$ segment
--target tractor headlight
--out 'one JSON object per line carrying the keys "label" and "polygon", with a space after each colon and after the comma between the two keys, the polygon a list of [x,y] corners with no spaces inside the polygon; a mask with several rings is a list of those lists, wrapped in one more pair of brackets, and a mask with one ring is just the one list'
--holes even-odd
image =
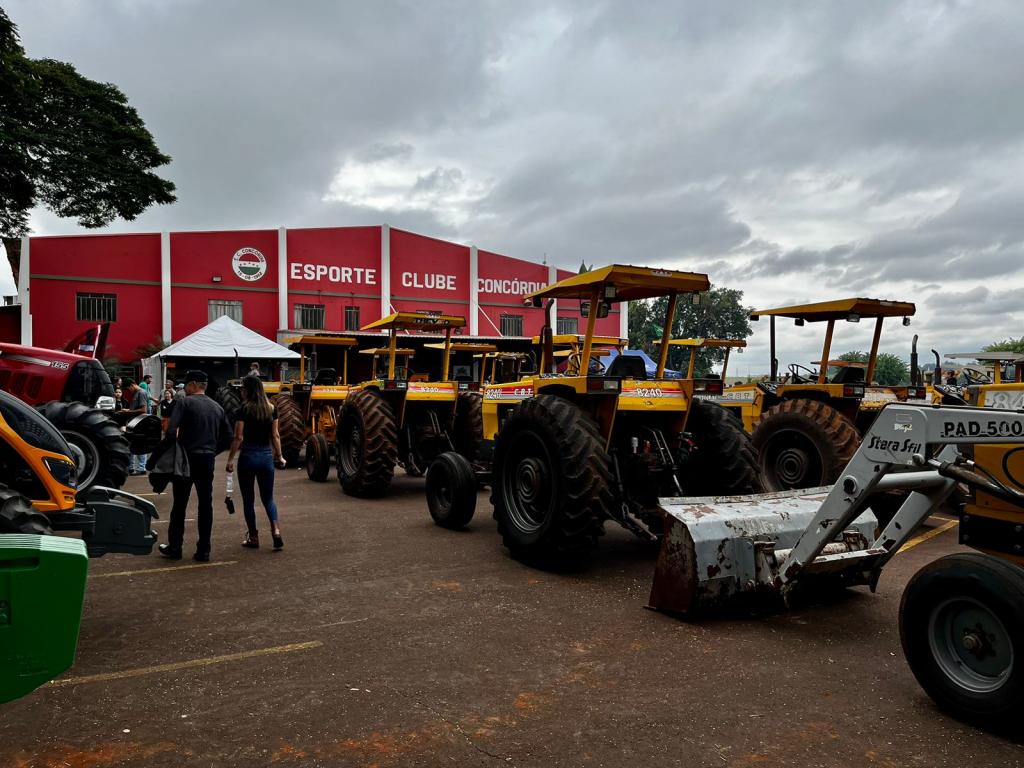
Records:
{"label": "tractor headlight", "polygon": [[77,468],[73,463],[66,460],[52,457],[44,457],[43,461],[52,477],[58,482],[65,486],[73,488],[77,487]]}

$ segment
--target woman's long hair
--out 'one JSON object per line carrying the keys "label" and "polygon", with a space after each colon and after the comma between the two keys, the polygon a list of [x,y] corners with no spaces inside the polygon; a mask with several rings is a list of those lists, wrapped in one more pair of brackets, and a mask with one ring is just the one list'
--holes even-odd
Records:
{"label": "woman's long hair", "polygon": [[244,408],[247,414],[252,416],[261,421],[269,421],[272,417],[272,406],[265,393],[262,381],[254,376],[247,376],[242,379],[242,392],[244,400]]}

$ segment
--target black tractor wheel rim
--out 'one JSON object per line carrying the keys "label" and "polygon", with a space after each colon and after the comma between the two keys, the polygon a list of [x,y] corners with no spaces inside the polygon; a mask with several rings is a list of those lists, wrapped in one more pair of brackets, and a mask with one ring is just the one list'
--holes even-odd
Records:
{"label": "black tractor wheel rim", "polygon": [[765,474],[772,488],[782,490],[820,486],[823,482],[822,459],[813,443],[804,434],[791,430],[783,430],[771,436],[761,453]]}
{"label": "black tractor wheel rim", "polygon": [[513,438],[502,466],[502,495],[511,523],[524,533],[535,533],[552,517],[555,501],[555,488],[551,469],[552,463],[550,454],[544,442],[531,432],[522,432]]}
{"label": "black tractor wheel rim", "polygon": [[989,694],[1001,688],[1011,676],[1015,660],[1013,640],[1003,624],[993,612],[979,601],[969,597],[954,597],[941,602],[932,610],[928,624],[928,639],[932,656],[942,673],[957,686],[975,694]]}
{"label": "black tractor wheel rim", "polygon": [[102,461],[99,450],[93,441],[81,433],[71,430],[62,430],[62,434],[68,443],[72,453],[71,458],[76,466],[77,488],[86,488],[95,481],[100,471]]}
{"label": "black tractor wheel rim", "polygon": [[342,445],[342,450],[339,450],[339,460],[344,467],[346,473],[351,475],[357,472],[361,467],[363,458],[362,441],[362,432],[358,424],[354,423],[340,433],[348,436],[347,445]]}

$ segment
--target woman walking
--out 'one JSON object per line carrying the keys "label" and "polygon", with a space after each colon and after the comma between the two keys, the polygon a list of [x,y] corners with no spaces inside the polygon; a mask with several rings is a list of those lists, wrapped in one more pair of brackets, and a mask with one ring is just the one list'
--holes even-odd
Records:
{"label": "woman walking", "polygon": [[254,549],[260,547],[256,520],[254,484],[258,486],[260,497],[270,521],[274,550],[281,550],[283,545],[273,493],[275,465],[283,466],[276,408],[268,401],[261,379],[251,376],[242,378],[242,393],[243,405],[237,421],[226,469],[229,473],[234,471],[236,454],[240,453],[238,464],[238,479],[243,502],[244,515],[248,531],[242,546]]}

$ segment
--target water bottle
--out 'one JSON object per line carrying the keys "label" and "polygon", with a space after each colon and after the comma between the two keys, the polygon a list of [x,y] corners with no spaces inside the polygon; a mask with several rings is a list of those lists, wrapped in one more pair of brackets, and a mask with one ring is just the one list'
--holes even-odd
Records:
{"label": "water bottle", "polygon": [[226,486],[225,505],[229,514],[234,514],[235,510],[232,496],[233,490],[233,472],[228,472],[226,475]]}
{"label": "water bottle", "polygon": [[233,493],[233,472],[227,472],[226,475],[226,493],[230,495]]}

